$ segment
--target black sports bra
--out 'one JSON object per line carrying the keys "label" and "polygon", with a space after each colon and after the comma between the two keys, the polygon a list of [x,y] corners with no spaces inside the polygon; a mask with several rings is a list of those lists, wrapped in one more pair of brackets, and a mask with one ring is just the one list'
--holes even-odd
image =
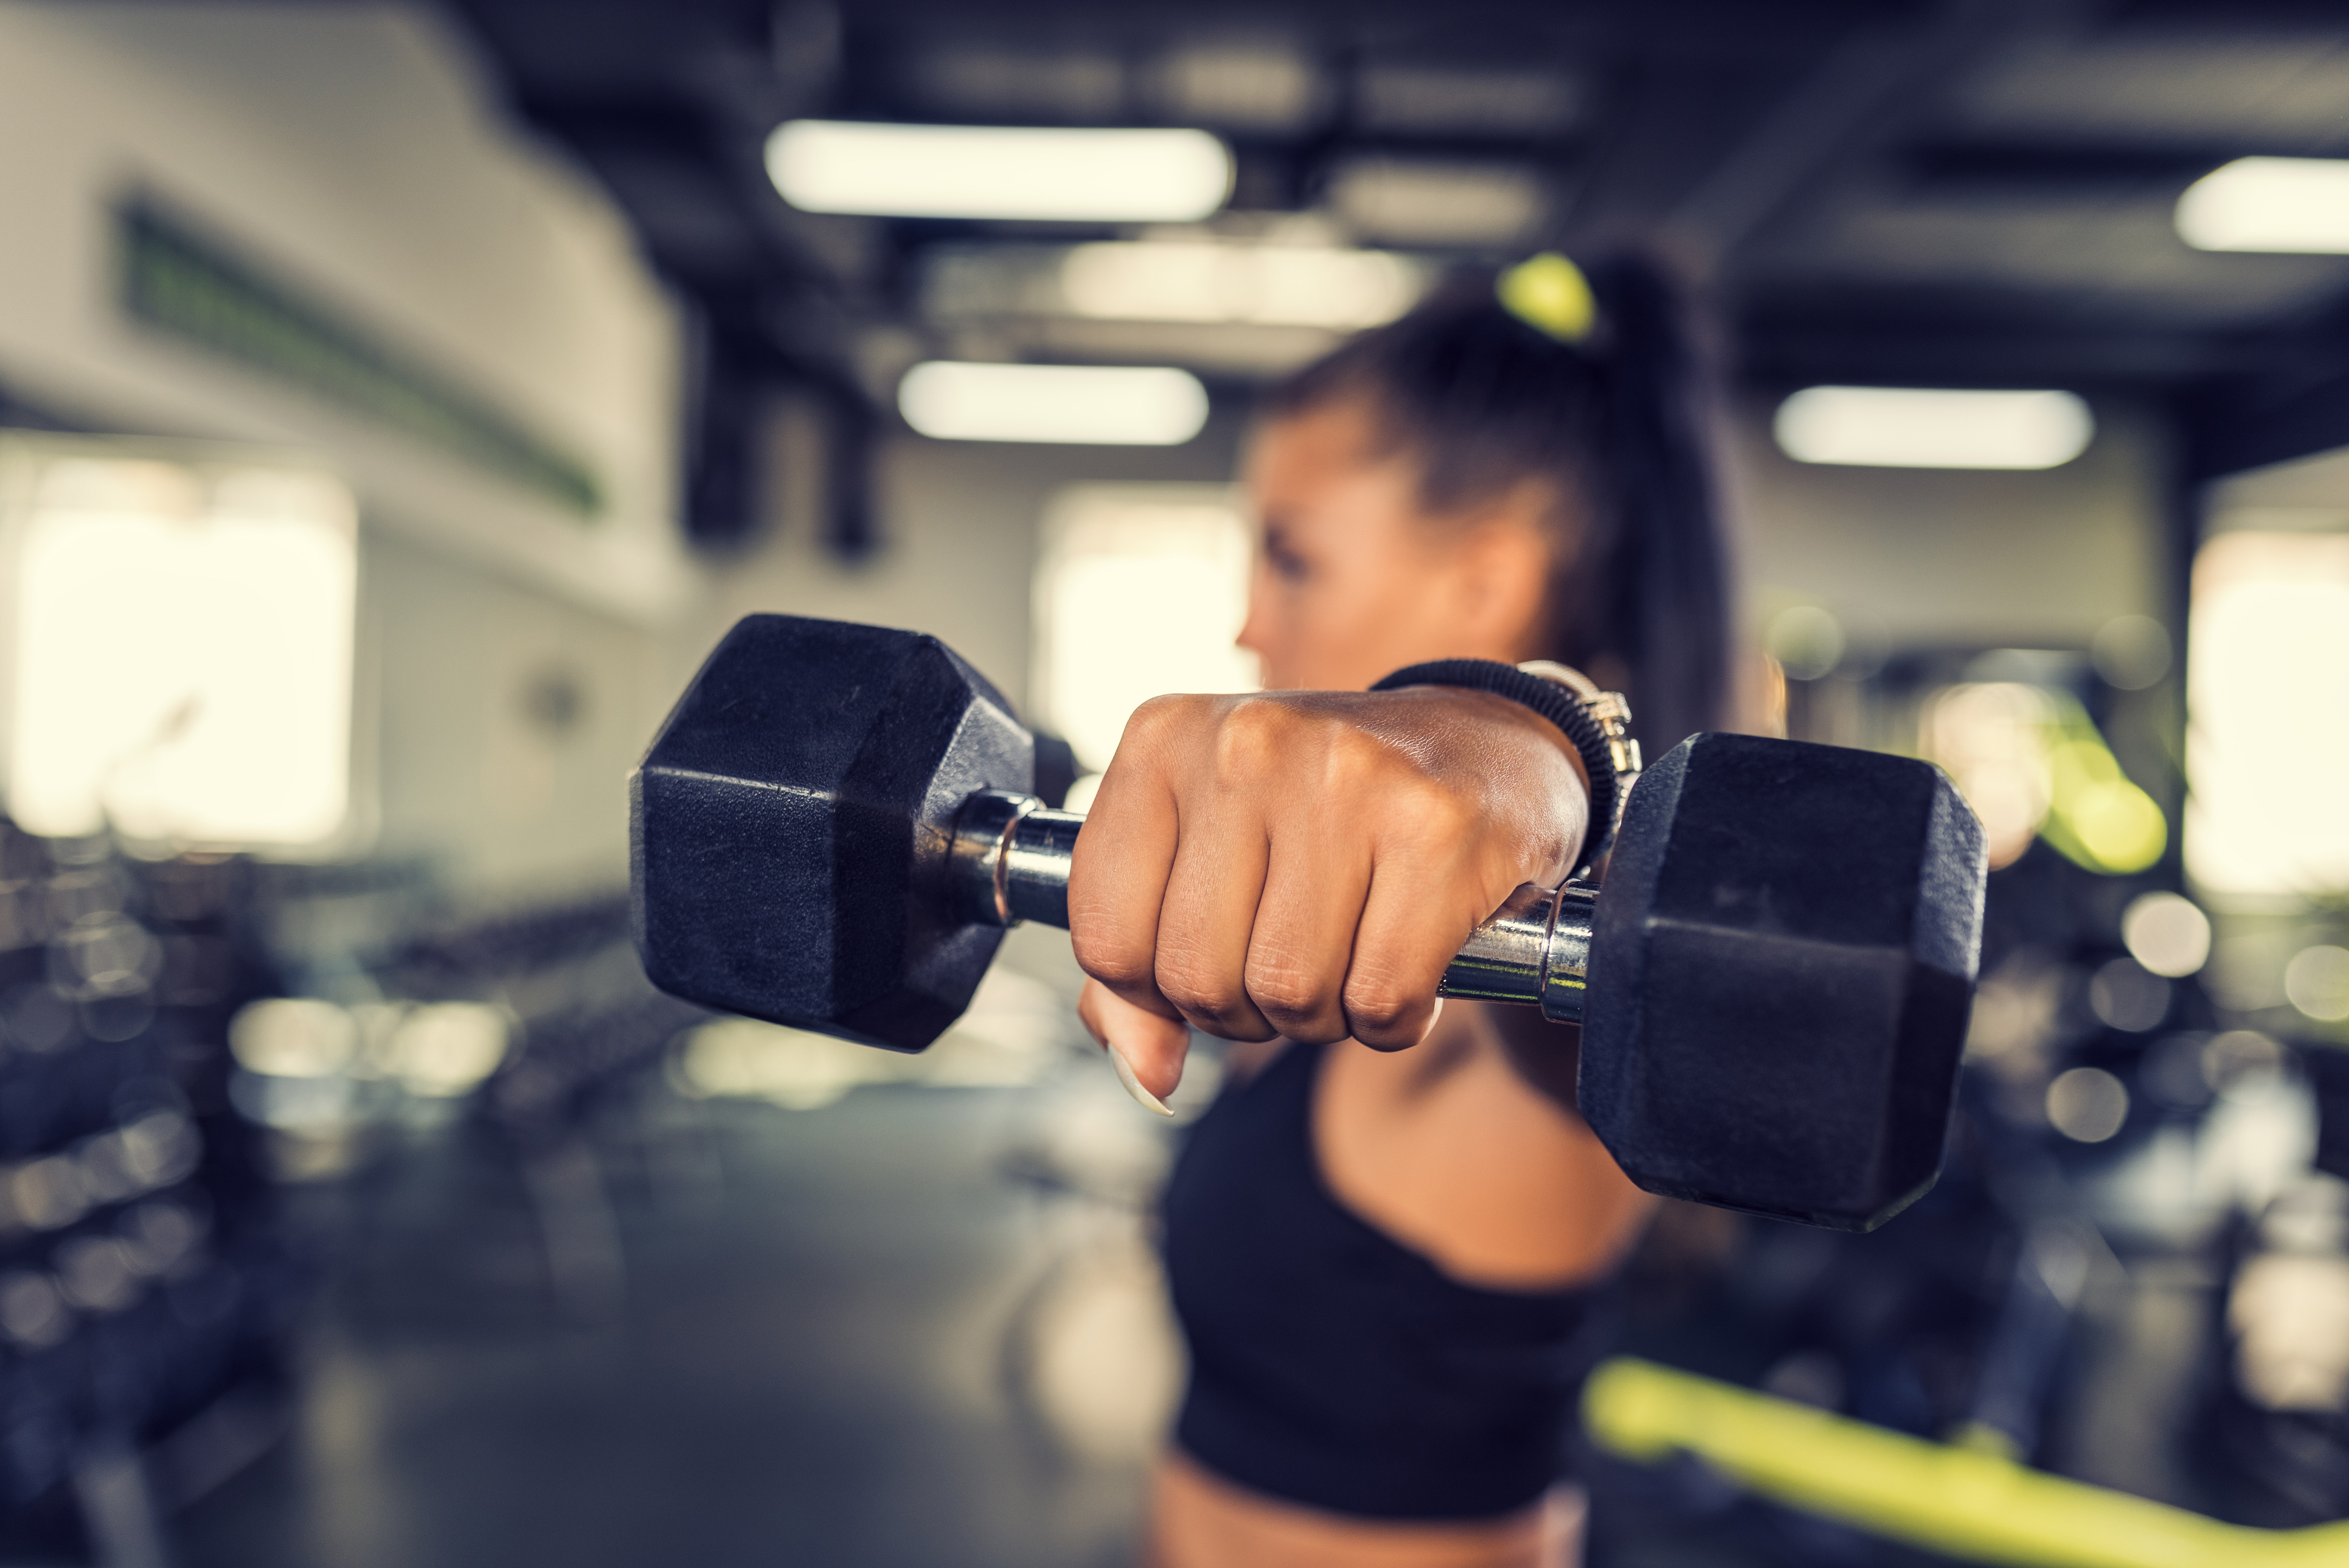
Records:
{"label": "black sports bra", "polygon": [[1191,1353],[1191,1381],[1177,1425],[1177,1442],[1192,1458],[1234,1482],[1266,1494],[1335,1512],[1387,1520],[1450,1521],[1497,1518],[1533,1502],[1560,1477],[1574,1399],[1606,1329],[1605,1288],[1518,1293],[1464,1285],[1343,1206],[1323,1183],[1312,1143],[1311,1102],[1324,1048],[1290,1045],[1248,1082],[1226,1089],[1193,1128],[1164,1197],[1167,1274]]}

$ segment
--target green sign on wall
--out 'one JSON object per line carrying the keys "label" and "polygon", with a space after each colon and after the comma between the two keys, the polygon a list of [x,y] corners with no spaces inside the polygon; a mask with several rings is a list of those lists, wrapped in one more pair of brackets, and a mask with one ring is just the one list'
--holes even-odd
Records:
{"label": "green sign on wall", "polygon": [[133,199],[117,211],[123,305],[131,317],[375,420],[537,493],[585,518],[597,515],[605,503],[601,486],[591,468],[482,397],[388,346],[330,305],[143,201]]}

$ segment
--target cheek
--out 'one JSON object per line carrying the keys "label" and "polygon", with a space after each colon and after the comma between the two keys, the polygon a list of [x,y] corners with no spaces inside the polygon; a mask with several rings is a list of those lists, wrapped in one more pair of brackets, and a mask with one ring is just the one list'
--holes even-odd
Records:
{"label": "cheek", "polygon": [[1414,645],[1422,595],[1407,576],[1358,568],[1354,572],[1315,583],[1299,595],[1288,665],[1294,673],[1288,684],[1308,689],[1359,690],[1410,659],[1397,656],[1396,649]]}
{"label": "cheek", "polygon": [[1269,689],[1296,688],[1307,685],[1299,668],[1300,650],[1309,653],[1318,639],[1313,624],[1311,595],[1294,585],[1268,573],[1253,590],[1242,643],[1259,656],[1261,682]]}

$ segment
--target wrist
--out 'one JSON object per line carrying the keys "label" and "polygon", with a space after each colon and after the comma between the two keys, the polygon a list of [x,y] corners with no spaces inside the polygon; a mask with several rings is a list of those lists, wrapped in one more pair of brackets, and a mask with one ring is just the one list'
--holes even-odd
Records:
{"label": "wrist", "polygon": [[1640,765],[1636,741],[1629,736],[1630,707],[1621,694],[1605,692],[1571,667],[1542,660],[1516,665],[1482,659],[1449,659],[1414,665],[1391,674],[1370,689],[1390,691],[1407,686],[1437,686],[1480,691],[1537,715],[1563,741],[1589,795],[1588,827],[1574,869],[1576,876],[1588,873],[1610,846],[1625,795]]}

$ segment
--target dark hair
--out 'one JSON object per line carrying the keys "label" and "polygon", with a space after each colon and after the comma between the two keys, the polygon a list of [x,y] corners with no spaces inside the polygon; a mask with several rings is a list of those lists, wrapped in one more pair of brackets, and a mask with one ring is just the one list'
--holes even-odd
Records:
{"label": "dark hair", "polygon": [[1359,398],[1371,415],[1386,449],[1404,451],[1420,464],[1422,504],[1438,514],[1492,502],[1529,481],[1548,481],[1576,547],[1558,552],[1547,598],[1543,654],[1608,682],[1628,679],[1638,733],[1651,758],[1696,730],[1722,727],[1727,717],[1729,677],[1729,574],[1711,461],[1709,383],[1677,287],[1646,258],[1625,253],[1584,267],[1597,304],[1597,326],[1583,343],[1559,342],[1500,304],[1490,276],[1444,289],[1397,321],[1359,335],[1270,391],[1265,408],[1275,418]]}

